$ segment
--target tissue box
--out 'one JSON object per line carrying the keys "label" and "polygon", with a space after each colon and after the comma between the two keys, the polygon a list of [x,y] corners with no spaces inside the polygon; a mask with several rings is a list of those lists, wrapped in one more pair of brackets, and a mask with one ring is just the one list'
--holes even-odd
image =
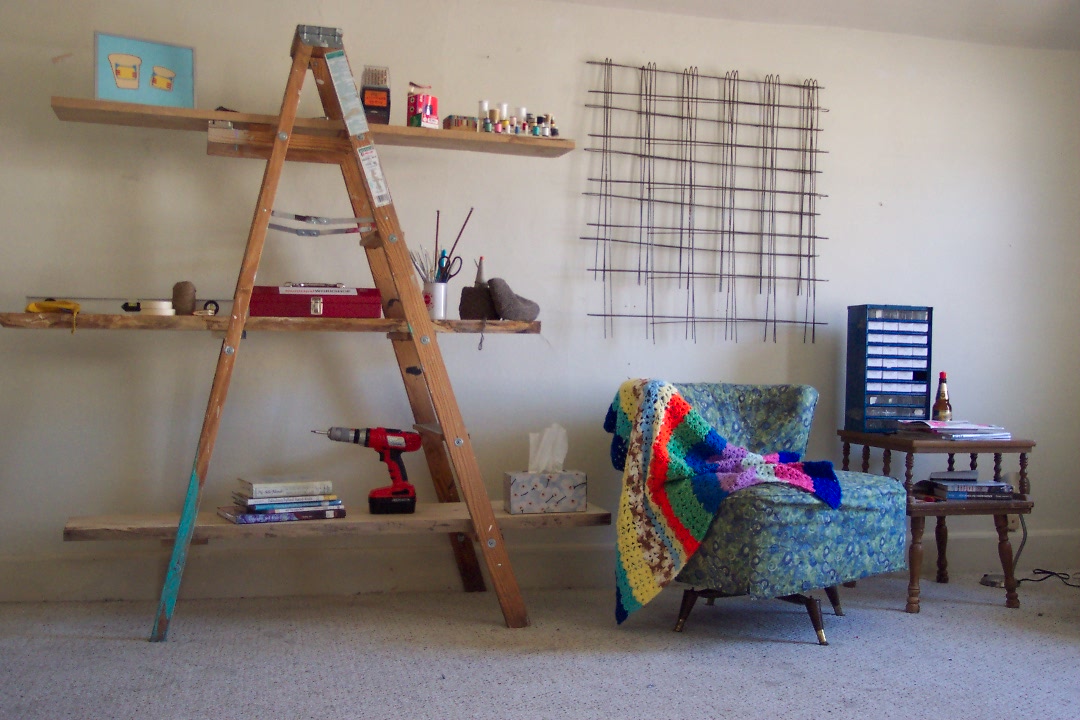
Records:
{"label": "tissue box", "polygon": [[504,474],[504,490],[505,510],[511,514],[563,512],[576,512],[585,511],[587,506],[587,485],[586,474],[581,471],[563,471],[554,473],[509,472]]}

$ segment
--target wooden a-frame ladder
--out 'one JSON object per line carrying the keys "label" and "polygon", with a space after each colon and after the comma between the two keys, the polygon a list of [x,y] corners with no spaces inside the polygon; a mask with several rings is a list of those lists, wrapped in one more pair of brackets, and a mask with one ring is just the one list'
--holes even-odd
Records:
{"label": "wooden a-frame ladder", "polygon": [[[373,217],[373,229],[360,235],[387,317],[404,318],[409,331],[390,335],[415,421],[422,430],[424,451],[440,502],[459,501],[455,478],[470,515],[479,546],[507,625],[514,628],[528,625],[526,610],[436,340],[435,329],[413,277],[413,268],[348,62],[339,29],[299,25],[290,51],[293,59],[236,286],[232,311],[220,352],[179,524],[150,640],[165,641],[175,605],[227,393],[249,309],[251,293],[265,241],[278,183],[286,158],[339,164],[356,217]],[[347,130],[349,150],[339,150],[332,144],[306,143],[290,148],[303,84],[310,68],[327,118],[341,121]],[[452,532],[450,539],[466,591],[486,589],[471,537]]]}

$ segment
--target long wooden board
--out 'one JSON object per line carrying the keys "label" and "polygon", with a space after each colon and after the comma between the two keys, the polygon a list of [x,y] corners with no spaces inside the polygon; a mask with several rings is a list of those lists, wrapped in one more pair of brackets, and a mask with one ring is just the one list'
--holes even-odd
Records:
{"label": "long wooden board", "polygon": [[[276,115],[154,106],[110,101],[53,96],[51,102],[54,113],[60,120],[135,127],[206,132],[212,122],[231,123],[234,128],[254,131],[257,138],[272,132],[276,125]],[[538,157],[558,157],[575,149],[575,141],[562,138],[539,138],[527,136],[372,124],[368,134],[381,146],[388,145],[491,153]],[[341,122],[318,118],[297,118],[294,130],[297,134],[346,138]]]}
{"label": "long wooden board", "polygon": [[[396,515],[371,515],[363,508],[347,509],[349,516],[339,519],[238,525],[218,516],[214,510],[204,510],[199,513],[193,536],[194,541],[235,538],[299,537],[396,533],[432,533],[437,534],[459,532],[473,534],[475,530],[464,502],[452,503],[418,503],[416,513]],[[64,529],[64,541],[174,539],[177,529],[180,513],[83,516],[69,518]],[[611,525],[611,513],[590,503],[585,511],[569,513],[510,514],[503,511],[503,501],[492,501],[494,515],[503,529],[514,530]]]}
{"label": "long wooden board", "polygon": [[[199,330],[224,331],[228,324],[228,315],[205,316],[161,316],[130,314],[101,314],[79,313],[76,322],[76,330]],[[283,317],[249,317],[245,324],[245,331],[367,332],[408,333],[408,323],[402,318],[305,318]],[[437,333],[474,333],[535,334],[541,331],[541,322],[478,320],[439,320],[433,322]],[[0,327],[19,329],[72,329],[72,315],[60,313],[0,313]]]}

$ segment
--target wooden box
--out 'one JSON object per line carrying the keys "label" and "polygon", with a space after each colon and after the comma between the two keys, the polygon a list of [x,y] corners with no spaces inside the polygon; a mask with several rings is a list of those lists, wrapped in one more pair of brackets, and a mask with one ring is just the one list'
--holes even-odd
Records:
{"label": "wooden box", "polygon": [[381,296],[377,289],[370,289],[334,286],[313,286],[288,285],[284,286],[257,286],[253,287],[248,316],[291,317],[372,318],[381,317]]}

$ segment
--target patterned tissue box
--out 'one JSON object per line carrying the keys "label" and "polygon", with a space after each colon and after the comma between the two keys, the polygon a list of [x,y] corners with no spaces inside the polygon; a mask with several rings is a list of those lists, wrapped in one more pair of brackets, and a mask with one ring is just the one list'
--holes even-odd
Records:
{"label": "patterned tissue box", "polygon": [[556,473],[504,472],[504,490],[505,510],[511,514],[566,512],[574,512],[585,511],[587,507],[587,485],[586,474],[581,471],[564,471]]}

